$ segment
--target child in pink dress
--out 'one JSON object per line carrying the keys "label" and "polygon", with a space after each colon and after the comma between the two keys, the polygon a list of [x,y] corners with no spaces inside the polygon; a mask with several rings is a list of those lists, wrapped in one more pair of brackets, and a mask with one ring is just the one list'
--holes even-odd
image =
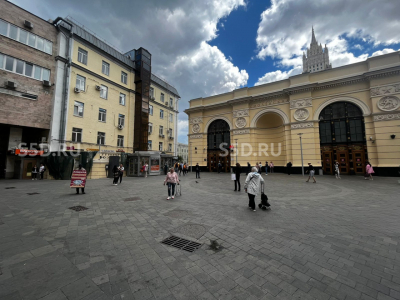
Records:
{"label": "child in pink dress", "polygon": [[372,165],[368,162],[367,161],[366,169],[365,180],[369,179],[368,178],[368,176],[370,180],[373,180],[372,175],[374,172]]}

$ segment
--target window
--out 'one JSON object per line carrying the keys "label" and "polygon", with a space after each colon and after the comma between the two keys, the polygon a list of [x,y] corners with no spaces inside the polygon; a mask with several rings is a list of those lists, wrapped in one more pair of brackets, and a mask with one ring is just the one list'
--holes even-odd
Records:
{"label": "window", "polygon": [[151,134],[152,134],[153,130],[153,125],[154,124],[150,123],[148,125],[148,133]]}
{"label": "window", "polygon": [[160,118],[163,119],[164,117],[164,112],[161,108],[160,110]]}
{"label": "window", "polygon": [[160,96],[160,100],[163,104],[164,102],[164,95],[162,92]]}
{"label": "window", "polygon": [[78,62],[82,63],[83,64],[87,65],[88,52],[80,48],[78,48]]}
{"label": "window", "polygon": [[120,93],[119,102],[120,105],[124,105],[125,107],[125,103],[126,95],[122,93]]}
{"label": "window", "polygon": [[170,137],[172,137],[172,132],[173,134],[171,127],[168,131],[169,138]]}
{"label": "window", "polygon": [[101,85],[100,93],[100,97],[104,99],[107,99],[108,95],[108,87],[103,85]]}
{"label": "window", "polygon": [[78,128],[73,128],[72,131],[72,142],[81,142],[82,140],[82,129]]}
{"label": "window", "polygon": [[109,74],[110,69],[110,65],[107,62],[103,61],[102,62],[102,73],[108,76]]}
{"label": "window", "polygon": [[163,134],[163,126],[160,126],[159,129],[159,135],[162,136]]}
{"label": "window", "polygon": [[149,105],[149,115],[153,115],[153,106],[151,105]]}
{"label": "window", "polygon": [[154,88],[152,87],[150,87],[150,91],[149,92],[151,100],[152,99],[154,99]]}
{"label": "window", "polygon": [[118,123],[118,125],[123,126],[124,126],[125,118],[126,117],[122,114],[119,114]]}
{"label": "window", "polygon": [[82,91],[85,91],[85,79],[86,81],[85,77],[83,77],[79,75],[77,75],[76,80],[76,88],[77,88]]}
{"label": "window", "polygon": [[124,147],[124,136],[120,135],[118,135],[117,143],[117,147]]}
{"label": "window", "polygon": [[42,68],[42,80],[46,80],[49,81],[50,77],[50,71],[47,69]]}
{"label": "window", "polygon": [[100,145],[105,145],[105,133],[103,132],[98,132],[97,139],[97,144]]}
{"label": "window", "polygon": [[106,109],[99,108],[99,112],[98,121],[105,122],[106,122],[106,111],[107,113]]}
{"label": "window", "polygon": [[148,150],[152,150],[152,140],[148,140]]}
{"label": "window", "polygon": [[5,56],[4,55],[0,53],[0,69],[3,69],[4,62],[5,58],[4,60]]}
{"label": "window", "polygon": [[74,103],[74,116],[76,116],[83,117],[84,107],[84,103],[83,103],[76,101]]}
{"label": "window", "polygon": [[163,143],[161,142],[159,142],[159,151],[163,151]]}
{"label": "window", "polygon": [[169,106],[172,108],[173,108],[173,100],[174,99],[170,98]]}
{"label": "window", "polygon": [[172,124],[173,120],[173,114],[170,113],[169,116],[169,122],[171,122]]}
{"label": "window", "polygon": [[23,74],[24,62],[20,60],[17,59],[16,62],[16,73],[19,74]]}
{"label": "window", "polygon": [[14,59],[14,58],[7,56],[6,57],[5,69],[9,71],[13,71]]}
{"label": "window", "polygon": [[40,80],[41,76],[41,73],[42,71],[40,67],[35,66],[34,71],[34,78]]}
{"label": "window", "polygon": [[[31,77],[32,76],[33,66],[32,64],[26,63],[25,66],[25,76]],[[1,63],[0,61],[0,65],[1,67]]]}
{"label": "window", "polygon": [[168,147],[168,151],[171,152],[172,152],[172,144],[169,144]]}
{"label": "window", "polygon": [[127,75],[128,77],[127,73],[126,73],[122,71],[121,72],[121,81],[122,83],[127,84]]}
{"label": "window", "polygon": [[52,42],[42,38],[34,34],[30,33],[25,30],[7,22],[0,19],[0,34],[4,36],[8,37],[19,42],[30,46],[44,52],[48,54],[52,54]]}

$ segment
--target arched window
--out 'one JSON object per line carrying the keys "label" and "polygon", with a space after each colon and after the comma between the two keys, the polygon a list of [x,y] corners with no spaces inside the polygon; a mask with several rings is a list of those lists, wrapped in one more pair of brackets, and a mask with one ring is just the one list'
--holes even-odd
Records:
{"label": "arched window", "polygon": [[344,102],[336,102],[325,107],[320,114],[319,118],[320,140],[321,144],[331,143],[363,142],[365,139],[364,120],[361,109],[352,103]]}
{"label": "arched window", "polygon": [[230,144],[230,128],[227,122],[223,120],[219,119],[214,121],[209,125],[207,134],[208,136],[208,140],[207,138],[208,143],[207,148],[210,150],[215,149],[219,149],[221,143],[225,143],[222,148],[224,148],[228,149]]}

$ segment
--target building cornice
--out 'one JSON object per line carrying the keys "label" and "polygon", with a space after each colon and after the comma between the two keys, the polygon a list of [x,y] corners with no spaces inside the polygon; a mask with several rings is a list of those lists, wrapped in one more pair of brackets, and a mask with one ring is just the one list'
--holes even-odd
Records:
{"label": "building cornice", "polygon": [[151,99],[149,99],[149,102],[152,103],[156,104],[166,110],[173,111],[171,112],[179,113],[179,111],[173,109],[168,106],[167,106],[156,101]]}

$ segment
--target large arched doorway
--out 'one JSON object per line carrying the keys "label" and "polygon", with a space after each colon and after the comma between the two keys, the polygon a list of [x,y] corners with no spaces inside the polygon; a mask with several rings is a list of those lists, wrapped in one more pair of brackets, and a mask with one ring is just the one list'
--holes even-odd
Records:
{"label": "large arched doorway", "polygon": [[210,172],[218,172],[218,164],[221,163],[221,172],[230,172],[230,153],[229,149],[230,143],[230,126],[225,120],[219,119],[212,122],[209,126],[207,132],[207,167]]}
{"label": "large arched doorway", "polygon": [[340,167],[341,174],[363,174],[365,169],[365,162],[367,158],[367,150],[366,146],[364,118],[361,109],[353,103],[347,102],[335,102],[325,107],[321,112],[319,116],[319,126],[321,153],[321,160],[324,173],[329,174],[334,174],[334,163],[338,160]]}
{"label": "large arched doorway", "polygon": [[255,124],[256,129],[255,133],[257,152],[256,161],[252,162],[252,166],[257,162],[261,162],[263,167],[267,161],[269,165],[272,162],[276,168],[273,169],[278,170],[286,164],[285,130],[284,125],[284,121],[281,115],[273,112],[266,112],[258,118]]}

